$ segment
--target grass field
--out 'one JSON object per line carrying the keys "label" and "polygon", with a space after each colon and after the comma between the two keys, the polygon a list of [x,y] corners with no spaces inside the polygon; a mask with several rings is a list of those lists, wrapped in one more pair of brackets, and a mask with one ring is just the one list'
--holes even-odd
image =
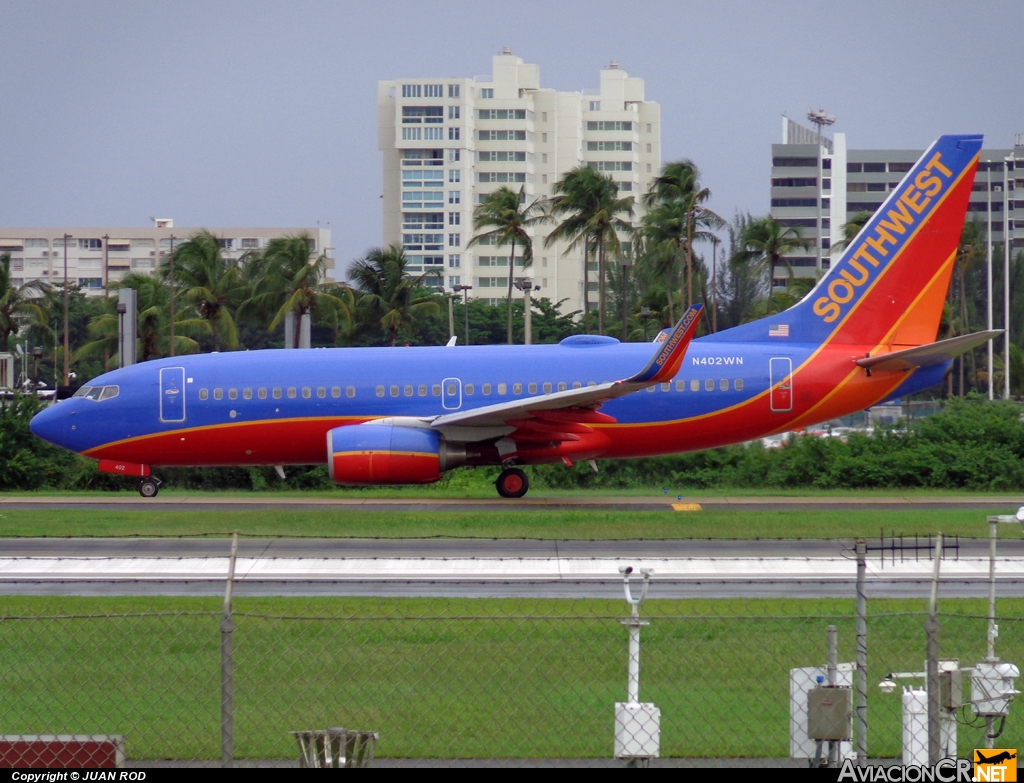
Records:
{"label": "grass field", "polygon": [[[613,704],[625,695],[626,635],[618,621],[626,612],[621,600],[319,599],[237,599],[235,618],[236,755],[240,758],[295,758],[296,750],[289,730],[339,725],[381,731],[378,755],[397,757],[607,757],[611,753]],[[219,758],[219,600],[158,598],[22,598],[0,597],[0,659],[4,664],[3,733],[124,733],[130,758]],[[793,667],[823,664],[827,624],[839,627],[840,660],[854,659],[853,601],[736,600],[651,601],[643,607],[652,624],[643,631],[641,696],[662,709],[663,756],[778,757],[788,754],[789,716],[788,670]],[[881,694],[876,685],[889,671],[919,669],[924,656],[923,601],[874,601],[869,606],[870,753],[874,756],[898,755],[900,696]],[[985,645],[984,601],[942,600],[942,653],[966,663],[981,660]],[[1002,600],[999,651],[1007,661],[1024,661],[1024,600]],[[1000,743],[1007,748],[1024,744],[1020,721],[1010,720]],[[976,746],[981,729],[960,726],[961,751]]]}
{"label": "grass field", "polygon": [[[458,511],[430,512],[380,511],[345,508],[268,509],[200,511],[164,507],[151,511],[77,509],[63,510],[19,510],[0,506],[0,536],[139,536],[227,534],[235,529],[244,534],[269,536],[456,537],[572,539],[679,538],[820,538],[878,536],[882,528],[887,534],[928,534],[940,531],[948,535],[986,536],[986,511],[964,509],[925,511],[911,507],[895,511],[847,510],[748,511],[740,507],[693,512],[655,511],[560,510]],[[1002,513],[1012,512],[1012,503]]]}

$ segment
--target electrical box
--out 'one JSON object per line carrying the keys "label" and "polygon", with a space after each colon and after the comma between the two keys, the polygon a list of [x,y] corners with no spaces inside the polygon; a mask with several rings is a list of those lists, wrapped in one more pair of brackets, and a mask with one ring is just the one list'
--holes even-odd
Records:
{"label": "electrical box", "polygon": [[840,686],[826,687],[810,689],[807,696],[808,737],[816,741],[831,740],[829,741],[848,740],[852,738],[852,689]]}
{"label": "electrical box", "polygon": [[615,703],[615,728],[614,755],[618,758],[658,758],[660,754],[660,709],[653,703],[630,703]]}
{"label": "electrical box", "polygon": [[959,666],[958,659],[938,660],[939,678],[940,704],[943,709],[955,710],[963,706],[963,695],[962,672]]}
{"label": "electrical box", "polygon": [[980,663],[974,666],[971,678],[971,694],[972,708],[975,714],[982,717],[1000,717],[1008,715],[1010,700],[1020,692],[1014,688],[1014,680],[1020,676],[1019,667],[1008,663]]}
{"label": "electrical box", "polygon": [[[790,669],[790,757],[797,759],[813,759],[816,752],[816,741],[808,737],[807,694],[813,689],[824,686],[828,676],[827,667],[822,666]],[[836,684],[852,689],[855,667],[853,663],[842,662],[838,664],[836,675]],[[840,740],[838,744],[839,762],[857,757],[851,741]]]}

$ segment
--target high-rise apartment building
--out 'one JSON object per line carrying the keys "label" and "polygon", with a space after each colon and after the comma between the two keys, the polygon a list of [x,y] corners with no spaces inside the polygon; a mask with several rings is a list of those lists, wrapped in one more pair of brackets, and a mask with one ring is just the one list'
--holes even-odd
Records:
{"label": "high-rise apartment building", "polygon": [[[67,280],[81,287],[88,294],[103,295],[110,283],[118,281],[129,272],[153,273],[172,248],[179,246],[201,229],[174,227],[172,220],[157,220],[154,226],[143,228],[106,227],[28,228],[0,228],[0,253],[11,253],[11,282],[17,286],[35,279],[60,284],[65,278],[65,260]],[[271,238],[307,233],[312,238],[312,251],[328,255],[327,274],[331,274],[334,266],[330,230],[318,228],[267,228],[234,227],[209,229],[218,238],[223,257],[231,259],[264,248]]]}
{"label": "high-rise apartment building", "polygon": [[[639,197],[660,172],[661,152],[660,104],[645,100],[643,79],[631,77],[614,62],[600,73],[600,89],[565,93],[541,87],[539,66],[526,63],[507,49],[493,59],[493,74],[471,78],[433,78],[399,79],[379,82],[379,146],[384,155],[384,245],[401,245],[410,261],[409,272],[436,277],[438,286],[473,285],[472,295],[497,302],[507,291],[509,247],[484,244],[468,245],[473,235],[473,209],[486,195],[503,186],[524,191],[526,202],[551,197],[555,183],[571,169],[585,164],[613,177],[622,196]],[[532,229],[534,265],[518,274],[522,256],[517,248],[517,278],[529,277],[542,288],[538,295],[565,302],[566,309],[583,309],[583,247],[569,250],[566,242],[543,245],[553,225],[542,225]],[[597,290],[596,275],[591,275],[590,291]]]}
{"label": "high-rise apartment building", "polygon": [[[800,228],[802,236],[812,241],[812,247],[788,254],[796,276],[807,277],[817,275],[819,255],[813,245],[817,238],[818,199],[821,206],[821,269],[827,269],[844,236],[844,224],[860,212],[874,213],[920,157],[925,150],[881,150],[847,149],[845,133],[836,133],[832,139],[822,136],[821,177],[819,173],[817,133],[783,116],[783,143],[772,145],[771,215],[782,223]],[[1013,249],[1024,249],[1024,199],[1014,199],[1014,193],[1024,193],[1024,134],[1016,134],[1014,148],[983,149],[966,220],[978,220],[985,234],[990,230],[993,242],[1000,243],[1008,237]],[[775,268],[775,285],[784,287],[789,280],[786,268]]]}

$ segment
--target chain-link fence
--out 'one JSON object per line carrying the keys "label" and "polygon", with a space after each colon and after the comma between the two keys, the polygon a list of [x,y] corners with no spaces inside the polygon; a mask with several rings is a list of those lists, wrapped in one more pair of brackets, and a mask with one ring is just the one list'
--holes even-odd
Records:
{"label": "chain-link fence", "polygon": [[[42,737],[65,736],[64,754],[102,764],[122,752],[128,764],[299,764],[300,749],[295,733],[337,727],[376,733],[375,765],[461,759],[493,763],[615,764],[616,704],[627,701],[629,608],[622,598],[531,598],[532,581],[520,581],[516,597],[262,596],[225,597],[0,595],[0,761],[32,761]],[[827,626],[836,626],[841,678],[857,660],[857,604],[852,589],[849,598],[786,598],[789,583],[767,577],[757,582],[763,598],[662,598],[656,573],[640,617],[639,702],[657,706],[661,764],[673,759],[781,762],[789,757],[795,732],[792,715],[806,710],[805,694],[792,691],[791,669],[827,666]],[[919,598],[870,598],[867,615],[867,751],[873,759],[902,755],[902,686],[923,687],[923,679],[903,679],[894,693],[877,687],[891,674],[924,670],[926,602]],[[986,598],[941,597],[941,655],[968,666],[985,659],[988,627]],[[1024,663],[1024,597],[999,598],[998,652],[1006,661]],[[955,710],[959,754],[984,746],[984,728],[967,707]],[[1024,745],[1024,705],[1014,705],[997,747]],[[6,593],[31,592],[32,584],[7,582]],[[1009,581],[1000,590],[1024,596],[1020,581]]]}

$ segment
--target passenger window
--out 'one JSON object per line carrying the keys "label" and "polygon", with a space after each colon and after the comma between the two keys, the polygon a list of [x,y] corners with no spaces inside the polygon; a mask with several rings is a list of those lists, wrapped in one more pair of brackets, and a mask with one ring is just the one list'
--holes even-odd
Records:
{"label": "passenger window", "polygon": [[559,382],[558,385],[558,391],[563,391],[567,389],[567,384],[564,382]]}
{"label": "passenger window", "polygon": [[664,392],[669,392],[671,388],[671,384],[669,383],[662,383],[661,386],[661,390]]}
{"label": "passenger window", "polygon": [[492,389],[491,384],[487,383],[482,385],[482,393],[486,396],[491,394]]}
{"label": "passenger window", "polygon": [[441,384],[432,384],[431,391],[433,396],[437,397],[441,395]]}
{"label": "passenger window", "polygon": [[237,389],[231,387],[228,391],[228,396],[230,400],[237,400],[238,395]]}
{"label": "passenger window", "polygon": [[574,389],[578,389],[582,388],[582,386],[581,382],[576,381],[578,382],[573,382],[572,387]]}
{"label": "passenger window", "polygon": [[247,387],[243,389],[243,398],[247,400],[251,400],[253,396],[252,388]]}
{"label": "passenger window", "polygon": [[523,388],[521,383],[513,383],[513,393],[517,395],[522,394],[522,388]]}
{"label": "passenger window", "polygon": [[469,383],[464,386],[465,393],[468,397],[468,395],[473,395],[474,391],[474,384]]}
{"label": "passenger window", "polygon": [[721,379],[719,385],[721,391],[729,391],[729,379]]}
{"label": "passenger window", "polygon": [[405,385],[404,390],[404,395],[407,397],[412,397],[414,393],[412,385]]}
{"label": "passenger window", "polygon": [[215,400],[221,400],[223,397],[223,390],[219,388],[215,388],[213,394]]}
{"label": "passenger window", "polygon": [[355,386],[346,386],[346,394],[348,398],[354,398],[356,394]]}
{"label": "passenger window", "polygon": [[504,383],[498,383],[497,390],[499,395],[503,395],[507,394],[507,385]]}
{"label": "passenger window", "polygon": [[681,392],[685,392],[685,381],[681,380],[677,380],[675,385],[676,391]]}
{"label": "passenger window", "polygon": [[594,387],[598,384],[594,381],[590,381],[586,383],[588,387]]}
{"label": "passenger window", "polygon": [[551,393],[553,388],[551,383],[546,381],[543,385],[543,390],[545,394]]}
{"label": "passenger window", "polygon": [[289,399],[295,399],[297,396],[297,391],[296,387],[287,387],[287,395]]}
{"label": "passenger window", "polygon": [[113,398],[119,395],[119,386],[114,385],[104,387],[100,398],[101,401]]}
{"label": "passenger window", "polygon": [[654,385],[646,387],[646,391],[652,393],[656,391],[656,387],[657,386]]}
{"label": "passenger window", "polygon": [[690,387],[691,391],[696,392],[700,390],[700,385],[699,380],[693,378],[690,382]]}
{"label": "passenger window", "polygon": [[375,391],[377,397],[384,397],[385,393],[384,386],[378,385]]}
{"label": "passenger window", "polygon": [[262,400],[267,398],[267,389],[264,387],[259,387],[257,392],[258,398]]}
{"label": "passenger window", "polygon": [[390,388],[390,397],[398,397],[400,393],[399,386],[393,384]]}
{"label": "passenger window", "polygon": [[734,389],[741,392],[744,388],[744,383],[743,379],[736,379],[734,382]]}
{"label": "passenger window", "polygon": [[327,392],[326,387],[320,386],[317,389],[317,397],[322,399],[326,398]]}
{"label": "passenger window", "polygon": [[274,399],[281,399],[282,395],[282,391],[281,387],[274,387],[272,394]]}
{"label": "passenger window", "polygon": [[302,387],[302,396],[305,400],[311,398],[312,392],[311,387]]}
{"label": "passenger window", "polygon": [[341,397],[341,388],[338,386],[332,386],[331,391],[331,396],[336,399]]}
{"label": "passenger window", "polygon": [[705,391],[714,391],[714,380],[709,378],[705,380]]}
{"label": "passenger window", "polygon": [[529,393],[532,394],[536,394],[537,392],[537,383],[533,382],[528,385]]}
{"label": "passenger window", "polygon": [[422,384],[418,386],[417,392],[419,397],[427,397],[427,386]]}
{"label": "passenger window", "polygon": [[199,390],[199,399],[204,401],[208,399],[209,393],[207,389],[203,388]]}

